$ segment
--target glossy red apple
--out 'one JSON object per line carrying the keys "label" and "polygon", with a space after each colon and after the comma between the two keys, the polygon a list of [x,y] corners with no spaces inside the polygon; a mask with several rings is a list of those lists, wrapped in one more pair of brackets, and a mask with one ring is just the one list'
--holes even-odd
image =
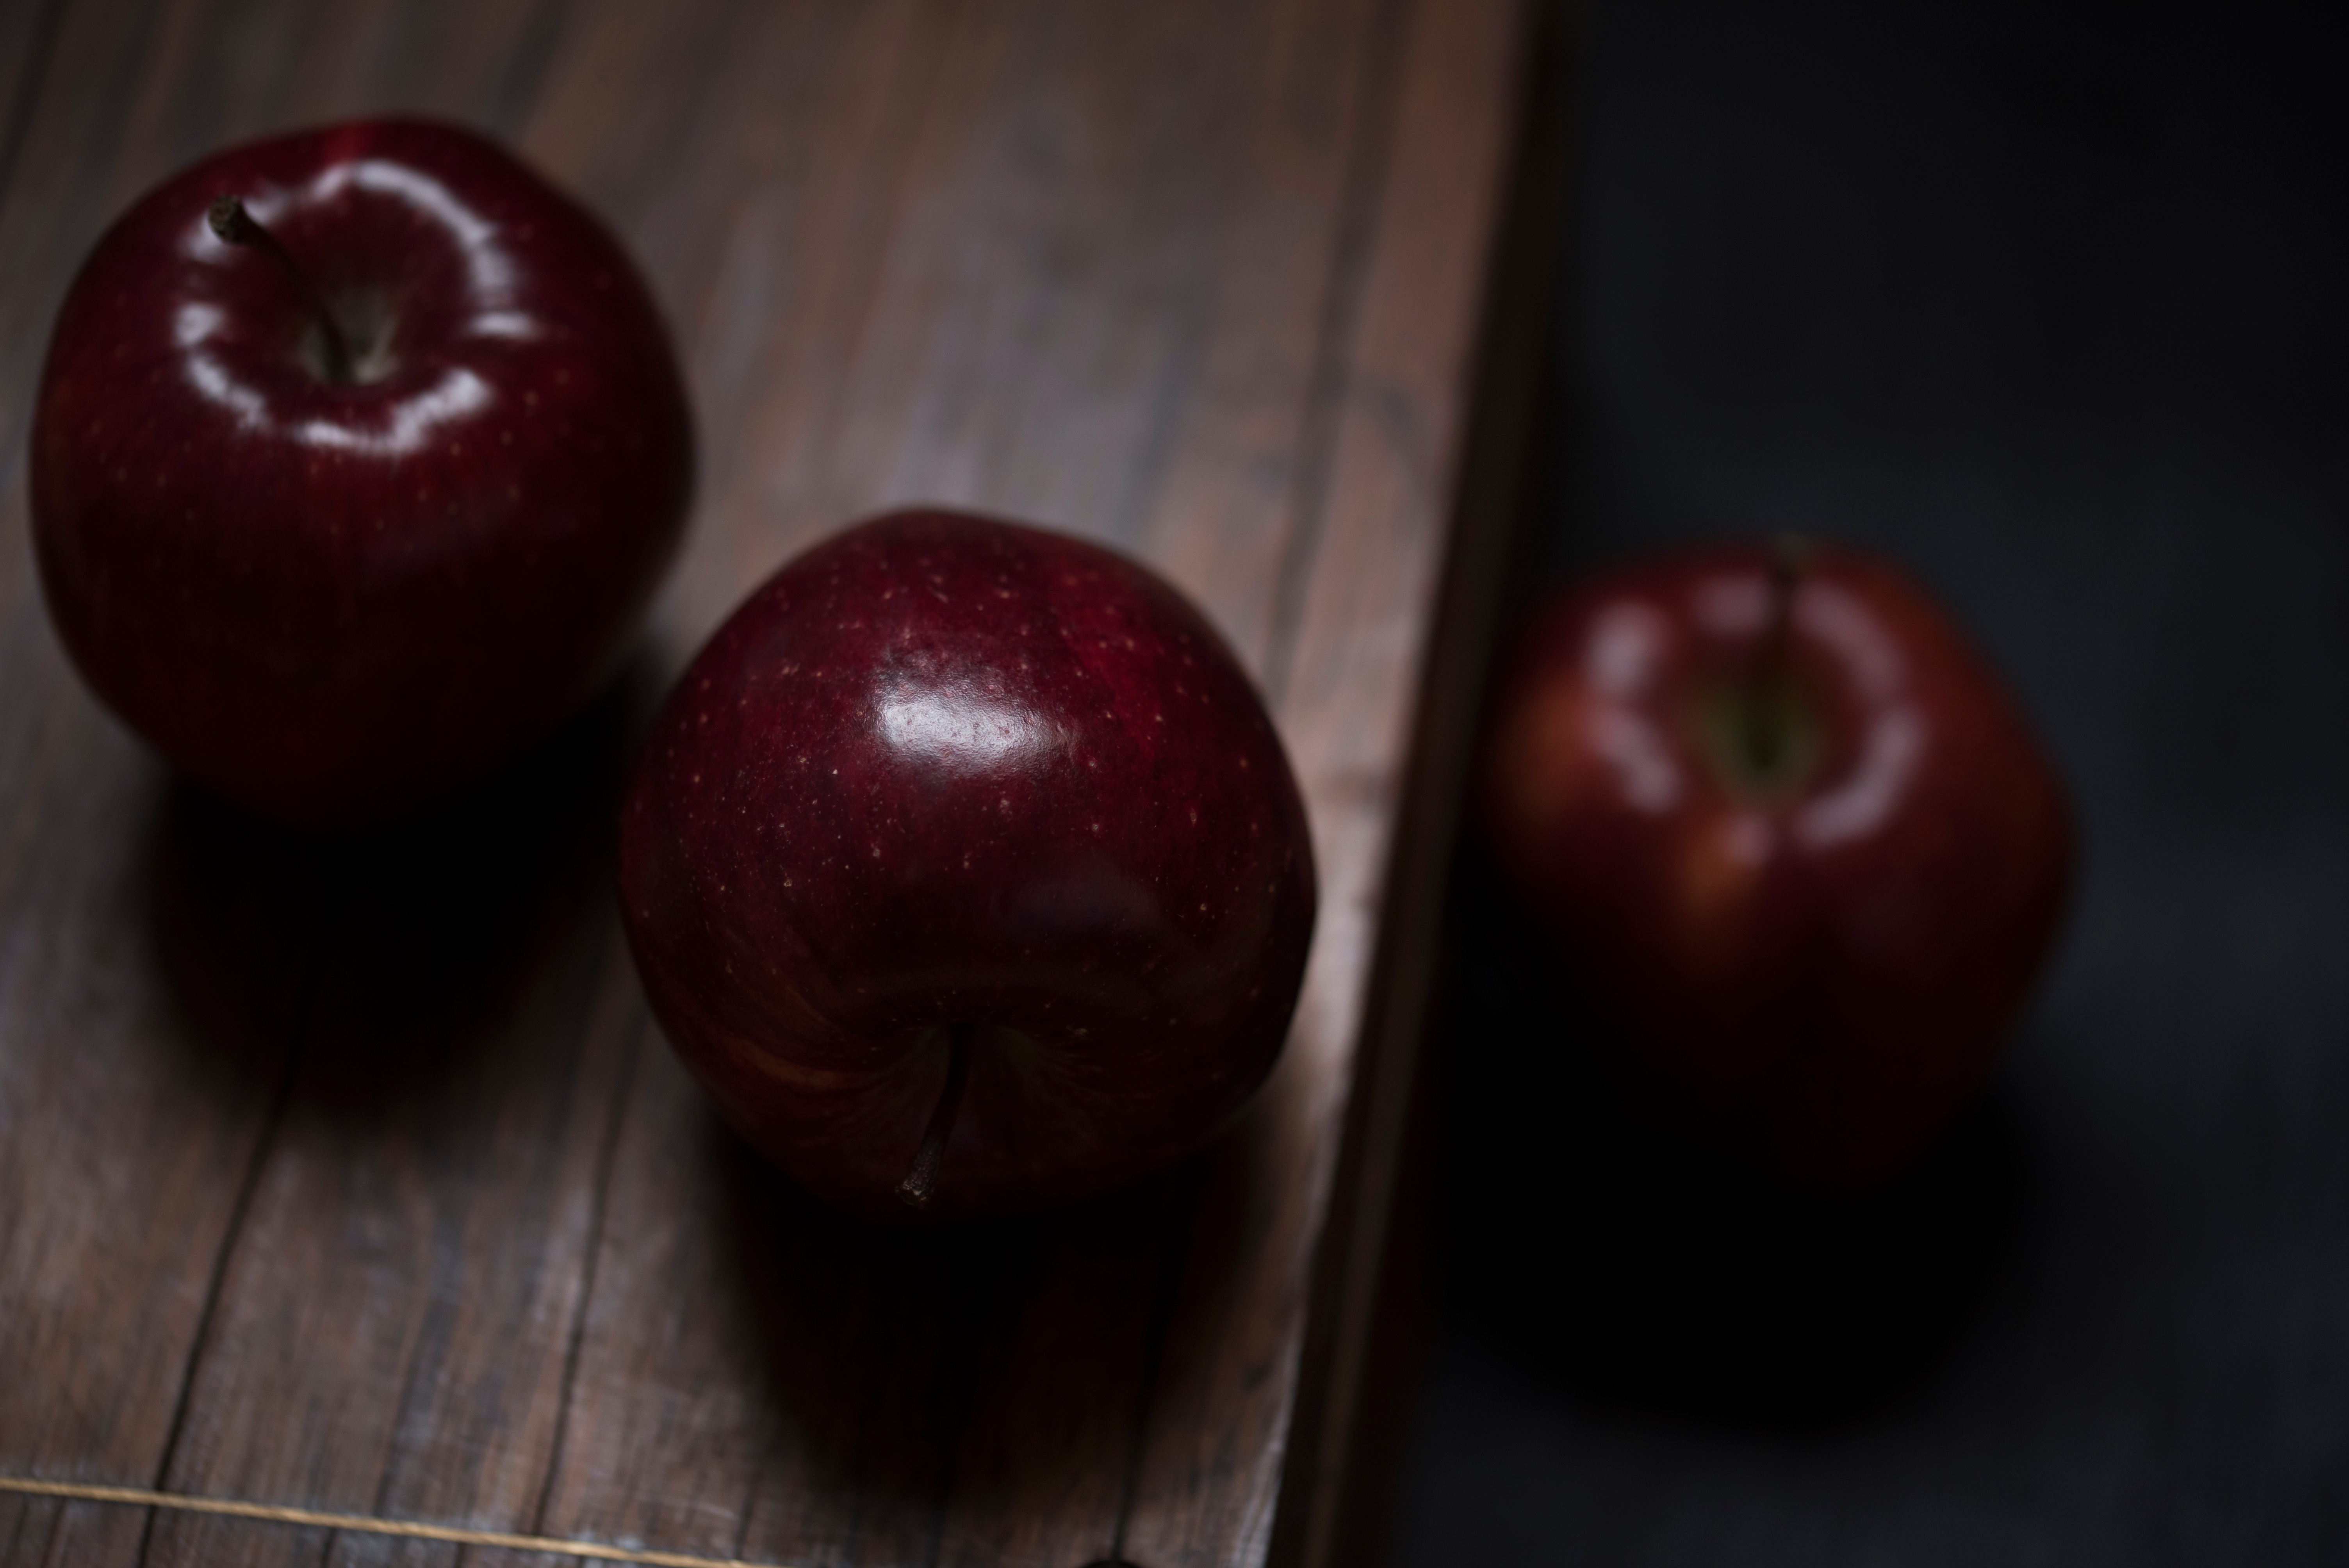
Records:
{"label": "glossy red apple", "polygon": [[378,823],[441,799],[516,756],[581,705],[616,659],[679,542],[691,487],[691,432],[684,389],[658,314],[619,245],[595,220],[493,144],[442,124],[383,119],[262,140],[208,158],[142,198],[101,239],[64,300],[41,383],[31,450],[33,531],[49,609],[69,655],[105,702],[186,774],[251,810],[305,828]]}
{"label": "glossy red apple", "polygon": [[1631,562],[1571,588],[1548,605],[1503,668],[1482,763],[1482,826],[1501,872],[1543,923],[1634,1104],[1674,1130],[1806,1187],[1854,1191],[1882,1182],[1917,1159],[1981,1084],[2033,986],[2064,905],[2072,860],[2071,819],[2056,776],[2019,710],[1967,638],[1911,582],[1887,564],[1850,552],[1733,544]]}
{"label": "glossy red apple", "polygon": [[678,1052],[750,1142],[819,1198],[864,1218],[991,1216],[1075,1201],[1174,1161],[1201,1146],[1264,1079],[1284,1040],[1305,962],[1317,897],[1306,816],[1274,728],[1249,682],[1208,624],[1174,590],[1135,563],[1077,540],[971,515],[931,511],[885,516],[837,535],[779,571],[719,629],[677,685],[645,749],[623,811],[620,885],[628,934],[653,1006]]}

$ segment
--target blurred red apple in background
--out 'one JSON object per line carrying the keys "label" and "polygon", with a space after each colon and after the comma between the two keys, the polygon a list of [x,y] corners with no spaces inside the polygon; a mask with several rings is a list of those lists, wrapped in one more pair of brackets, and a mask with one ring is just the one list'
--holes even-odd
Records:
{"label": "blurred red apple in background", "polygon": [[30,459],[34,534],[47,603],[68,654],[106,703],[188,776],[251,810],[305,828],[378,823],[440,799],[512,758],[580,706],[616,661],[679,542],[691,487],[691,429],[683,386],[655,305],[615,240],[592,217],[498,148],[462,129],[384,119],[262,140],[208,158],[141,199],[99,241],[63,302],[41,383]]}
{"label": "blurred red apple in background", "polygon": [[1276,733],[1249,681],[1208,624],[1177,593],[1138,565],[1081,541],[963,513],[916,511],[867,521],[802,555],[762,585],[710,639],[667,700],[623,810],[620,887],[628,934],[654,1009],[676,1049],[742,1136],[818,1198],[865,1218],[998,1216],[1072,1201],[1122,1184],[1197,1150],[1264,1080],[1284,1040],[1306,958],[1317,897],[1306,814]]}
{"label": "blurred red apple in background", "polygon": [[1786,542],[1723,546],[1630,562],[1570,588],[1547,605],[1503,665],[1481,764],[1482,829],[1500,872],[1554,936],[1557,954],[1592,1012],[1603,1058],[1644,1118],[1802,1187],[1854,1192],[1893,1177],[1923,1152],[1984,1079],[2044,962],[2066,898],[2072,859],[2070,816],[2055,773],[2001,682],[1942,612],[1892,567],[1852,552]]}

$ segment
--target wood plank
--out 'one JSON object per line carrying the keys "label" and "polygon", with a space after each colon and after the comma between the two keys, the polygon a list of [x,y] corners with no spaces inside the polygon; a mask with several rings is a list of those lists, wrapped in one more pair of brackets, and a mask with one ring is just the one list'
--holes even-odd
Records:
{"label": "wood plank", "polygon": [[4,203],[21,153],[34,108],[63,19],[63,0],[38,0],[32,4],[17,4],[0,10],[0,205]]}
{"label": "wood plank", "polygon": [[[54,305],[80,255],[123,200],[178,160],[155,141],[229,135],[211,125],[160,133],[145,18],[128,7],[81,5],[60,15],[45,79],[34,87],[0,221],[0,380],[7,484],[0,550],[0,1192],[47,1198],[0,1213],[0,1256],[18,1309],[0,1315],[0,1363],[24,1369],[0,1391],[0,1463],[151,1476],[189,1339],[278,1073],[311,935],[274,913],[305,899],[317,880],[305,857],[231,824],[207,839],[191,809],[91,706],[67,672],[34,598],[20,481],[28,400]],[[184,930],[200,926],[211,950],[202,966],[179,965],[172,948]]]}
{"label": "wood plank", "polygon": [[1332,443],[1311,516],[1295,624],[1267,661],[1283,676],[1278,707],[1314,821],[1323,883],[1320,927],[1289,1052],[1242,1132],[1211,1154],[1206,1200],[1166,1355],[1191,1357],[1195,1372],[1165,1387],[1153,1421],[1125,1542],[1128,1556],[1149,1565],[1261,1561],[1270,1543],[1279,1470],[1263,1457],[1278,1449],[1293,1418],[1314,1251],[1325,1220],[1354,1063],[1413,714],[1406,701],[1366,708],[1365,691],[1416,692],[1433,615],[1480,306],[1515,108],[1519,11],[1422,0],[1397,22],[1393,119],[1371,159],[1356,304],[1338,319]]}
{"label": "wood plank", "polygon": [[[396,839],[350,872],[287,1102],[226,1271],[164,1487],[178,1492],[291,1501],[360,1513],[529,1530],[543,1488],[621,1095],[645,1036],[632,974],[605,905],[605,840],[616,758],[589,757],[591,734],[574,736],[460,823]],[[229,1561],[225,1540],[262,1540],[233,1522],[178,1518],[158,1522],[159,1560]],[[356,1538],[336,1541],[328,1561],[364,1559],[378,1543]],[[549,774],[601,782],[566,792]]]}
{"label": "wood plank", "polygon": [[[38,1207],[0,1210],[0,1275],[11,1296],[0,1317],[0,1363],[24,1370],[0,1388],[0,1465],[12,1471],[153,1483],[163,1474],[195,1338],[211,1308],[224,1242],[250,1198],[320,946],[317,921],[338,868],[169,788],[72,681],[33,599],[20,481],[25,408],[7,405],[8,523],[0,543],[0,589],[7,607],[0,807],[0,1193],[41,1195]],[[486,5],[422,20],[420,39],[402,28],[407,8],[338,9],[327,19],[312,9],[74,7],[53,48],[52,90],[40,92],[0,224],[0,261],[11,280],[0,322],[8,389],[29,389],[55,302],[79,255],[124,200],[196,150],[279,120],[316,118],[317,104],[370,98],[358,38],[434,63],[440,92],[418,106],[445,113],[492,107],[520,5]],[[8,1501],[57,1522],[43,1551],[64,1562],[130,1561],[148,1522],[119,1509]],[[305,34],[314,43],[292,60],[249,46]]]}
{"label": "wood plank", "polygon": [[1434,1119],[1421,1057],[1435,1046],[1436,949],[1481,695],[1506,589],[1505,564],[1523,533],[1540,438],[1538,393],[1549,367],[1568,190],[1566,86],[1572,78],[1579,23],[1562,7],[1544,6],[1525,19],[1515,146],[1485,294],[1476,375],[1454,479],[1453,529],[1381,902],[1381,925],[1330,1214],[1323,1226],[1269,1560],[1285,1565],[1382,1563],[1394,1520],[1393,1487],[1413,1406],[1420,1336],[1435,1295],[1423,1275],[1432,1250]]}
{"label": "wood plank", "polygon": [[[419,108],[499,128],[627,233],[678,325],[704,431],[698,531],[634,680],[492,795],[446,821],[362,846],[298,846],[171,787],[73,684],[37,611],[15,485],[0,544],[0,1354],[23,1346],[43,1370],[0,1396],[0,1470],[804,1563],[1259,1561],[1294,1405],[1314,1246],[1324,1218],[1437,571],[1481,267],[1509,110],[1514,5],[1289,0],[1104,7],[1067,0],[837,5],[431,3],[310,9],[275,0],[184,0],[65,13],[25,119],[23,177],[0,194],[0,387],[29,387],[49,311],[97,227],[156,175],[223,139],[365,108]],[[857,512],[918,497],[1021,514],[1137,549],[1196,594],[1273,690],[1315,814],[1326,910],[1296,1037],[1275,1088],[1211,1159],[1069,1215],[936,1237],[874,1235],[816,1211],[727,1140],[647,1024],[609,909],[608,815],[625,753],[663,678],[750,583],[793,550]],[[514,1553],[88,1504],[0,1497],[9,1560],[490,1563]],[[0,403],[8,461],[21,462],[23,406]],[[116,1201],[57,1200],[52,1172]]]}
{"label": "wood plank", "polygon": [[[1037,258],[938,237],[1001,228],[988,210],[1013,203],[1033,207],[1037,133],[1021,128],[1060,98],[1115,98],[1151,88],[1151,80],[1122,81],[1103,60],[1125,59],[1137,78],[1164,77],[1170,46],[1164,26],[1137,39],[1115,36],[1114,18],[1085,14],[1112,36],[1081,48],[1021,46],[1005,20],[967,27],[956,39],[957,67],[942,78],[908,69],[913,80],[936,80],[940,101],[908,118],[935,127],[906,154],[916,211],[886,225],[868,222],[849,230],[893,238],[889,252],[834,272],[843,285],[879,274],[872,304],[853,296],[812,312],[815,319],[855,321],[859,309],[885,323],[916,323],[946,343],[886,347],[839,409],[840,377],[828,359],[772,365],[760,379],[769,401],[755,416],[777,432],[776,440],[745,439],[743,463],[771,463],[719,500],[712,528],[734,527],[761,547],[730,571],[738,580],[786,552],[763,541],[827,525],[831,516],[883,504],[895,494],[941,494],[926,475],[939,449],[971,448],[970,476],[943,489],[946,498],[1031,515],[1102,533],[1138,507],[1086,509],[1030,486],[1072,489],[1106,500],[1166,473],[1198,483],[1229,463],[1228,450],[1195,438],[1170,461],[1162,449],[1220,411],[1185,401],[1198,374],[1186,360],[1188,338],[1115,294],[1091,304],[1063,288],[1052,297],[1071,325],[1061,331],[1068,363],[1039,365],[1032,341],[997,338],[1004,309],[989,296],[1049,294],[1056,279],[1022,275]],[[959,1473],[942,1523],[916,1513],[916,1535],[904,1542],[873,1534],[851,1456],[820,1452],[854,1440],[828,1432],[845,1397],[799,1390],[814,1430],[764,1437],[782,1445],[769,1460],[745,1549],[761,1557],[887,1562],[936,1531],[947,1557],[1077,1562],[1110,1550],[1127,1460],[1123,1432],[1081,1442],[1067,1430],[1129,1418],[1139,1397],[1154,1293],[1126,1282],[1158,1279],[1169,1243],[1147,1226],[1129,1226],[1134,1239],[1103,1258],[1059,1236],[1044,1250],[1051,1265],[1024,1294],[1005,1352],[982,1344],[968,1353],[1004,1367],[973,1398],[969,1429],[959,1444],[979,1468]],[[1267,404],[1288,410],[1287,448],[1293,449],[1314,367],[1312,328],[1336,232],[1337,188],[1351,125],[1322,106],[1290,101],[1310,22],[1344,36],[1329,13],[1277,11],[1256,21],[1266,41],[1227,47],[1240,12],[1199,14],[1174,54],[1239,66],[1238,81],[1214,90],[1240,130],[1205,197],[1176,178],[1194,153],[1192,128],[1172,114],[1092,156],[1092,172],[1061,196],[1071,211],[1134,209],[1133,191],[1170,186],[1181,198],[1102,225],[1133,258],[1114,257],[1113,280],[1152,268],[1181,305],[1176,321],[1224,346],[1247,345],[1254,356],[1251,418]],[[941,362],[955,354],[977,356],[979,368],[952,374],[1081,393],[1115,407],[1143,401],[1131,385],[1087,386],[1088,377],[1140,376],[1150,403],[1172,405],[1169,432],[1131,424],[1120,440],[1093,440],[1050,471],[1035,468],[1020,452],[1027,430],[971,431],[966,408],[934,393]],[[577,1491],[610,1501],[658,1495],[671,1510],[697,1498],[714,1530],[742,1486],[740,1475],[713,1472],[698,1450],[678,1456],[676,1474],[659,1485],[609,1486],[605,1470]],[[599,1378],[583,1377],[581,1398],[597,1415],[580,1423],[634,1464],[652,1447],[622,1424],[626,1411],[646,1409],[640,1389],[696,1381],[630,1367],[616,1397],[598,1402]],[[1254,585],[1272,578],[1292,487],[1285,469],[1258,478],[1257,512],[1234,531],[1259,552],[1243,576]],[[1058,1426],[1064,1455],[1090,1457],[1086,1470],[1043,1470],[1056,1505],[1039,1509],[1021,1471],[1038,1471],[1039,1426]],[[654,1264],[606,1270],[611,1291],[708,1275],[716,1264],[664,1254]],[[1256,261],[1288,249],[1301,220],[1320,223],[1309,264],[1287,266],[1288,297],[1269,297]],[[646,1158],[707,1189],[709,1178],[675,1159],[698,1131],[684,1128],[647,1142]],[[793,475],[819,458],[833,469],[815,482],[819,496],[853,483],[860,490],[809,515]],[[566,1529],[599,1535],[670,1539],[642,1520],[633,1527],[557,1511]],[[708,1198],[657,1187],[647,1200],[656,1233],[677,1243],[657,1217]],[[631,1347],[665,1339],[630,1332],[649,1307],[615,1311],[612,1338]],[[631,1225],[638,1209],[631,1183],[615,1189],[614,1226]],[[1092,1330],[1080,1339],[1038,1328],[1059,1314]],[[1131,1348],[1092,1364],[1071,1349],[1123,1342]],[[934,1440],[908,1431],[890,1444],[905,1459]],[[976,318],[983,342],[958,347],[955,323]],[[928,1479],[945,1461],[936,1455],[899,1468]],[[1124,1314],[1123,1332],[1102,1330],[1102,1302]],[[1100,121],[1102,110],[1069,109],[1061,119],[1083,125]],[[1070,1534],[1066,1540],[1033,1538],[1041,1520]],[[600,1336],[591,1340],[583,1367],[603,1366]],[[1283,143],[1304,143],[1285,159],[1254,155]],[[827,434],[829,445],[809,451],[801,428]],[[1057,407],[1033,423],[1048,430],[1065,421]],[[927,1319],[913,1334],[926,1342],[941,1333]],[[621,1156],[624,1171],[636,1162],[633,1138]],[[1044,1403],[1040,1394],[1066,1388],[1065,1402]],[[747,1430],[732,1452],[757,1451]],[[1264,339],[1287,346],[1283,365]],[[940,1368],[946,1386],[965,1373]]]}
{"label": "wood plank", "polygon": [[[460,816],[339,857],[345,883],[289,1102],[228,1264],[163,1486],[176,1491],[297,1501],[339,1511],[533,1532],[543,1511],[623,1091],[646,1037],[641,1006],[609,905],[608,828],[628,738],[656,687],[625,686],[519,777]],[[532,35],[522,12],[497,19],[502,48],[469,46],[461,7],[419,20],[413,12],[367,31],[393,100],[444,51],[482,61],[462,118],[527,119],[546,71],[521,102],[513,57]],[[159,1519],[149,1554],[154,1562],[277,1562],[320,1555],[310,1534],[207,1517]],[[324,1542],[326,1561],[456,1560],[455,1548],[349,1534]],[[684,119],[717,52],[681,60],[636,102]]]}

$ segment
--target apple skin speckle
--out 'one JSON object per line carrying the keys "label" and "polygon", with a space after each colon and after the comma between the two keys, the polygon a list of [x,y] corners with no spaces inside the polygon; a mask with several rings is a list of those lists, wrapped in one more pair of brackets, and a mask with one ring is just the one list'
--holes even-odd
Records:
{"label": "apple skin speckle", "polygon": [[[715,695],[710,717],[673,694],[633,775],[621,828],[621,905],[650,1001],[673,1046],[744,1138],[805,1188],[845,1212],[885,1222],[914,1217],[896,1196],[947,1078],[951,1031],[969,1038],[968,1081],[926,1221],[1032,1212],[1112,1189],[1188,1155],[1216,1133],[1268,1074],[1288,1030],[1315,918],[1316,886],[1305,810],[1274,728],[1247,676],[1195,609],[1148,571],[1087,542],[997,520],[931,511],[892,514],[844,531],[787,565],[747,600],[701,649],[678,690]],[[1177,677],[1196,694],[1179,727],[1154,723]],[[797,846],[846,841],[876,852],[828,858]],[[787,843],[742,825],[790,821]]]}

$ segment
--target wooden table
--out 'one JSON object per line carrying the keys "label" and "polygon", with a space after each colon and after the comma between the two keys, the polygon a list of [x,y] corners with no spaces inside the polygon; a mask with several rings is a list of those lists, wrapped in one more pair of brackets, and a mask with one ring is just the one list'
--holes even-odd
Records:
{"label": "wooden table", "polygon": [[[591,1557],[793,1563],[1319,1563],[1342,1549],[1350,1450],[1424,975],[1424,937],[1494,549],[1510,420],[1469,419],[1472,381],[1529,357],[1506,334],[1477,352],[1508,193],[1526,20],[1518,0],[906,0],[124,4],[26,0],[0,10],[0,1559],[11,1563],[514,1563]],[[1321,923],[1294,1033],[1277,1079],[1208,1156],[1136,1191],[1049,1220],[935,1237],[869,1233],[816,1211],[727,1140],[648,1023],[609,898],[611,808],[629,748],[666,679],[751,583],[823,532],[888,502],[963,502],[1104,538],[1150,560],[1199,599],[1264,684],[1306,788],[1323,882]],[[76,680],[47,624],[30,555],[21,470],[40,353],[69,274],[106,222],[157,178],[212,147],[284,126],[398,108],[486,126],[609,217],[647,267],[689,367],[702,439],[696,531],[642,656],[612,695],[520,773],[454,818],[365,844],[306,845],[243,820],[171,781]]]}

